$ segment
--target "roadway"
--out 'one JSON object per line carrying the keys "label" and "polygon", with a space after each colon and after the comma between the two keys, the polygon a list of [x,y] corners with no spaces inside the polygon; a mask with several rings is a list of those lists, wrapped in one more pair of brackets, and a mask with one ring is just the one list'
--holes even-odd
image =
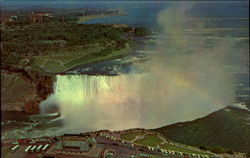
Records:
{"label": "roadway", "polygon": [[[104,145],[105,148],[114,149],[115,151],[113,157],[116,158],[123,158],[121,157],[127,158],[131,156],[132,155],[145,154],[152,155],[160,157],[164,157],[166,158],[166,156],[162,156],[162,154],[161,152],[153,151],[148,150],[143,148],[139,146],[132,146],[131,147],[132,143],[121,143],[121,142],[110,139],[103,136],[97,136],[95,138],[98,144],[100,144]],[[167,156],[170,158],[173,156]]]}

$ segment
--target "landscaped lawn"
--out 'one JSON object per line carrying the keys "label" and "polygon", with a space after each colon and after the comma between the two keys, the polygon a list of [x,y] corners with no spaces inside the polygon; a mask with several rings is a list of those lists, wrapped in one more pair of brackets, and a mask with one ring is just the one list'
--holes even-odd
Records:
{"label": "landscaped lawn", "polygon": [[[132,52],[132,48],[125,48],[120,50],[114,51],[107,55],[103,56],[100,53],[100,56],[91,54],[96,53],[101,50],[101,48],[97,46],[96,48],[88,49],[86,51],[80,52],[71,52],[73,53],[67,52],[61,52],[61,54],[53,55],[50,56],[36,57],[34,61],[34,65],[32,66],[36,65],[42,69],[47,72],[51,72],[53,73],[66,71],[74,67],[82,65],[106,60],[116,58],[118,58],[124,55],[128,54]],[[64,64],[60,65],[60,63],[61,62]],[[66,55],[64,56],[60,56],[64,54]]]}
{"label": "landscaped lawn", "polygon": [[86,64],[102,61],[109,59],[117,58],[123,55],[125,55],[131,52],[131,48],[126,48],[116,51],[112,51],[109,55],[103,56],[93,56],[89,55],[85,56],[81,56],[78,58],[74,59],[69,62],[65,64],[64,65],[66,70],[67,70],[74,67]]}
{"label": "landscaped lawn", "polygon": [[137,140],[136,139],[135,143],[141,144],[149,146],[153,146],[154,147],[161,143],[163,141],[156,135],[147,135],[143,138],[145,139]]}
{"label": "landscaped lawn", "polygon": [[143,135],[145,133],[143,132],[130,132],[128,133],[122,134],[121,137],[122,139],[130,141],[134,139],[135,137],[139,135]]}

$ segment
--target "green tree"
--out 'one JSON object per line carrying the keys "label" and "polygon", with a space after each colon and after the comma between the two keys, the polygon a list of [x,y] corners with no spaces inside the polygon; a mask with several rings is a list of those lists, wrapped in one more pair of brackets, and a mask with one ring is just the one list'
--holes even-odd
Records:
{"label": "green tree", "polygon": [[204,150],[208,150],[209,148],[205,146],[200,146],[199,149]]}
{"label": "green tree", "polygon": [[228,154],[234,154],[234,151],[231,149],[226,149],[225,153],[226,152]]}
{"label": "green tree", "polygon": [[211,148],[210,151],[217,154],[221,154],[225,152],[225,149],[223,147],[219,146],[215,146]]}
{"label": "green tree", "polygon": [[246,157],[249,158],[250,158],[250,152],[248,152],[247,154],[246,152]]}

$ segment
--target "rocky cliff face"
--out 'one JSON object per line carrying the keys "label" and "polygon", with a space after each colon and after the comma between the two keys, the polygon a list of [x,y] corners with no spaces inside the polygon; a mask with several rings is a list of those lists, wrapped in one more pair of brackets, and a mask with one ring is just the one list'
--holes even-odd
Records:
{"label": "rocky cliff face", "polygon": [[34,82],[36,86],[36,93],[40,99],[41,98],[43,100],[47,98],[48,94],[49,94],[53,92],[53,78],[50,76],[42,76],[36,75],[34,79],[32,79],[32,82]]}
{"label": "rocky cliff face", "polygon": [[42,100],[46,99],[49,94],[53,92],[53,77],[51,76],[42,75],[34,72],[29,72],[14,70],[16,71],[10,70],[5,70],[1,70],[1,111],[24,111],[28,113],[38,113],[39,111],[39,104]]}

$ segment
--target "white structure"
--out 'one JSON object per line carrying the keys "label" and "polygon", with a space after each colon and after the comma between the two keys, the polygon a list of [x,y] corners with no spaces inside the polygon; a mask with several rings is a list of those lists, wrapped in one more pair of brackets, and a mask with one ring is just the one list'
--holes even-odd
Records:
{"label": "white structure", "polygon": [[29,145],[25,150],[25,152],[27,152],[31,149],[32,145]]}
{"label": "white structure", "polygon": [[34,152],[37,146],[36,145],[34,146],[29,150],[32,152]]}
{"label": "white structure", "polygon": [[96,140],[93,138],[87,137],[71,136],[64,136],[61,141],[56,144],[56,149],[59,150],[76,150],[83,151],[85,152],[90,150],[95,143],[96,145]]}
{"label": "white structure", "polygon": [[11,152],[14,152],[18,150],[20,146],[21,145],[15,145],[12,149],[11,147]]}
{"label": "white structure", "polygon": [[36,152],[40,152],[41,149],[43,145],[42,144],[40,145],[36,148]]}
{"label": "white structure", "polygon": [[42,149],[42,151],[45,151],[49,146],[49,144],[46,144]]}

